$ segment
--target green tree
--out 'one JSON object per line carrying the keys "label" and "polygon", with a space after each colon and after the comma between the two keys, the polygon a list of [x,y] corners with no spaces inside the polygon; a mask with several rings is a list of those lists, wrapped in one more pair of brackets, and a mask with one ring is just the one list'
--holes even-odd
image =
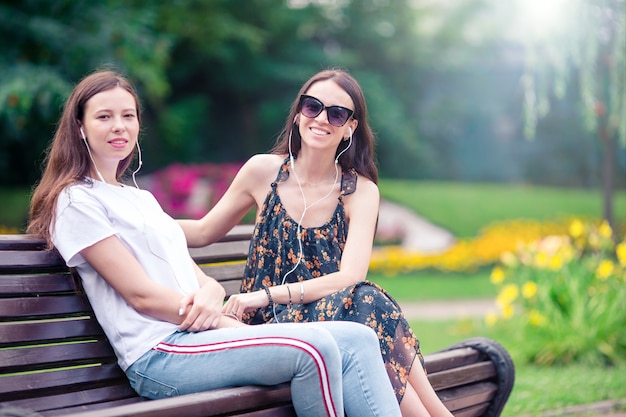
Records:
{"label": "green tree", "polygon": [[156,14],[155,7],[147,2],[136,8],[122,0],[27,0],[23,1],[3,1],[0,5],[0,106],[0,186],[31,184],[39,178],[42,152],[51,138],[64,101],[75,82],[94,69],[108,67],[130,74],[142,91],[142,96],[148,103],[157,102],[167,94],[169,88],[165,73],[169,55],[170,40],[152,29]]}
{"label": "green tree", "polygon": [[603,216],[613,226],[613,193],[617,147],[626,147],[626,2],[622,0],[572,0],[565,3],[554,2],[563,6],[557,10],[559,16],[549,26],[536,22],[534,29],[526,31],[526,70],[524,79],[525,95],[526,135],[533,138],[538,119],[547,115],[550,110],[550,98],[564,98],[568,83],[576,82],[580,95],[581,110],[588,132],[594,132],[602,146],[603,192]]}

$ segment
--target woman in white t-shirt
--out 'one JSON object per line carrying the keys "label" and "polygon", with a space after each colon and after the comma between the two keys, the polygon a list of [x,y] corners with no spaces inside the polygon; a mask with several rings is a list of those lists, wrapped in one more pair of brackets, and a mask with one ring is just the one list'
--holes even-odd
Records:
{"label": "woman in white t-shirt", "polygon": [[165,213],[150,192],[118,182],[138,154],[141,167],[139,144],[140,116],[137,96],[132,86],[126,79],[111,71],[100,71],[83,78],[69,97],[47,156],[45,170],[32,198],[28,232],[45,238],[50,249],[56,248],[70,266],[78,271],[97,318],[115,350],[120,365],[139,395],[149,398],[160,398],[226,387],[250,384],[267,385],[291,382],[293,407],[300,416],[342,416],[345,410],[351,416],[397,416],[401,413],[386,374],[374,332],[364,325],[347,322],[331,322],[248,326],[221,312],[225,291],[216,280],[205,275],[190,257],[183,232],[177,222]]}

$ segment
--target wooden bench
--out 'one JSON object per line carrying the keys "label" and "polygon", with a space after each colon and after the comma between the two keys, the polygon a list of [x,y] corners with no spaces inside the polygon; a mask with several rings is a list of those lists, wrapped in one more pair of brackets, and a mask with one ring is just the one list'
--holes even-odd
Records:
{"label": "wooden bench", "polygon": [[[34,411],[43,416],[103,417],[126,416],[174,417],[243,416],[294,416],[288,384],[270,387],[247,386],[224,389],[160,400],[146,400],[139,397],[130,387],[124,374],[118,366],[112,349],[94,316],[88,300],[81,290],[80,279],[71,272],[56,253],[43,251],[43,242],[27,235],[0,235],[0,409],[7,406]],[[498,416],[510,394],[514,379],[514,366],[507,352],[497,343],[489,339],[480,338],[467,340],[436,353],[426,355],[425,359],[430,381],[445,404],[457,416]],[[221,280],[229,295],[238,291],[253,226],[239,225],[222,241],[204,248],[190,249],[193,257],[208,274]]]}

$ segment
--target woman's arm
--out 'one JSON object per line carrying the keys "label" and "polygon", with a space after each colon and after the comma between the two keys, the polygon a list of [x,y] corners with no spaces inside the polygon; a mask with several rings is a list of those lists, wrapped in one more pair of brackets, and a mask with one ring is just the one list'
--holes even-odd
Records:
{"label": "woman's arm", "polygon": [[[348,235],[341,259],[341,263],[339,271],[306,281],[271,287],[270,291],[273,302],[279,304],[288,304],[290,300],[295,304],[312,302],[365,279],[368,271],[376,225],[380,197],[378,187],[372,182],[359,176],[359,186],[356,191],[345,200],[344,206],[349,227]],[[227,313],[233,313],[240,317],[243,313],[269,304],[269,300],[265,291],[237,294],[230,297],[222,310]]]}
{"label": "woman's arm", "polygon": [[138,261],[116,236],[110,236],[84,249],[80,253],[85,259],[106,281],[118,293],[137,311],[155,318],[180,325],[183,319],[179,314],[179,305],[183,294],[156,283],[149,278]]}
{"label": "woman's arm", "polygon": [[244,164],[223,196],[211,210],[202,218],[198,220],[178,220],[185,234],[189,247],[197,247],[207,245],[218,240],[239,223],[252,207],[260,204],[272,180],[271,175],[275,175],[278,166],[276,162],[281,159],[275,155],[255,155]]}
{"label": "woman's arm", "polygon": [[80,252],[85,259],[112,288],[117,292],[137,311],[157,319],[177,324],[181,330],[194,331],[200,331],[218,327],[235,325],[236,321],[222,316],[221,309],[225,293],[224,288],[214,279],[205,275],[198,266],[194,263],[195,270],[200,286],[198,290],[186,295],[152,281],[147,275],[139,262],[126,248],[116,236],[110,236],[85,249]]}

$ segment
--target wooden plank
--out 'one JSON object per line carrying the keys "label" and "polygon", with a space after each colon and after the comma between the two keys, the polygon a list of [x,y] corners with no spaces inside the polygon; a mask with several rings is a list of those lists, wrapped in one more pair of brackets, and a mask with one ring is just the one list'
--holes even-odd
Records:
{"label": "wooden plank", "polygon": [[137,396],[136,392],[129,385],[126,380],[120,380],[116,383],[111,382],[108,386],[89,389],[79,389],[76,386],[72,392],[66,387],[64,392],[52,392],[48,389],[42,394],[34,398],[23,399],[4,402],[2,404],[6,406],[10,406],[33,410],[46,415],[68,415],[67,408],[77,408],[83,406],[96,407],[97,403],[103,408],[140,402],[146,400]]}
{"label": "wooden plank", "polygon": [[0,346],[5,347],[15,345],[31,344],[35,342],[46,343],[67,339],[96,337],[103,338],[103,331],[95,319],[90,317],[78,317],[71,319],[65,319],[52,322],[45,321],[10,322],[4,323],[0,322]]}
{"label": "wooden plank", "polygon": [[234,241],[230,242],[223,242],[215,243],[209,246],[198,248],[190,248],[189,251],[193,259],[199,264],[215,262],[221,262],[237,260],[246,260],[247,258],[249,246],[249,241]]}
{"label": "wooden plank", "polygon": [[44,275],[18,275],[0,276],[0,295],[15,295],[28,294],[31,296],[35,294],[51,293],[72,292],[76,291],[74,284],[72,275],[67,270],[66,272],[52,273]]}
{"label": "wooden plank", "polygon": [[0,273],[8,273],[12,272],[19,273],[30,273],[65,270],[67,269],[65,262],[60,258],[56,252],[44,251],[29,251],[17,250],[15,251],[2,251],[0,254]]}
{"label": "wooden plank", "polygon": [[0,318],[15,318],[24,317],[62,315],[85,313],[89,313],[92,311],[89,302],[85,296],[69,295],[61,296],[25,297],[13,298],[0,298]]}
{"label": "wooden plank", "polygon": [[485,412],[486,412],[490,405],[489,403],[480,403],[482,404],[477,404],[462,410],[457,410],[452,414],[456,417],[478,417],[483,416]]}
{"label": "wooden plank", "polygon": [[6,376],[0,377],[0,402],[49,395],[54,393],[70,392],[105,386],[124,385],[128,386],[128,381],[124,373],[116,364],[109,363],[103,365],[84,368],[67,369],[55,371],[31,374]]}
{"label": "wooden plank", "polygon": [[222,389],[185,395],[177,397],[132,404],[118,407],[80,412],[70,415],[74,417],[124,417],[128,416],[137,417],[201,417],[227,415],[237,415],[244,411],[253,411],[273,405],[282,405],[291,401],[290,390],[288,384],[282,384],[278,386],[266,387],[258,387],[250,386]]}
{"label": "wooden plank", "polygon": [[201,265],[200,268],[208,275],[214,278],[219,281],[224,281],[237,280],[239,283],[242,280],[245,267],[244,261],[239,263],[226,264],[214,265]]}
{"label": "wooden plank", "polygon": [[474,382],[486,380],[497,375],[495,367],[493,363],[488,361],[478,363],[461,367],[448,370],[443,370],[433,374],[428,374],[428,379],[435,390],[439,390],[458,386]]}
{"label": "wooden plank", "polygon": [[437,391],[439,397],[449,410],[454,411],[464,409],[480,403],[489,403],[494,397],[498,389],[497,383],[489,382],[480,382],[459,387]]}
{"label": "wooden plank", "polygon": [[43,240],[27,234],[0,234],[0,251],[21,250],[42,250],[45,248],[45,244]]}
{"label": "wooden plank", "polygon": [[469,347],[465,347],[452,350],[442,351],[429,354],[425,359],[425,368],[428,373],[434,373],[442,370],[464,366],[480,361],[481,353],[476,349]]}
{"label": "wooden plank", "polygon": [[[15,349],[4,349],[0,350],[0,373],[22,372],[35,370],[55,368],[77,364],[81,364],[98,362],[105,358],[111,358],[108,360],[115,360],[115,356],[113,350],[107,341],[94,341],[92,342],[83,342],[53,345],[48,345],[29,347],[23,347]],[[0,392],[2,392],[3,387],[1,387]],[[66,383],[72,383],[71,380]]]}

